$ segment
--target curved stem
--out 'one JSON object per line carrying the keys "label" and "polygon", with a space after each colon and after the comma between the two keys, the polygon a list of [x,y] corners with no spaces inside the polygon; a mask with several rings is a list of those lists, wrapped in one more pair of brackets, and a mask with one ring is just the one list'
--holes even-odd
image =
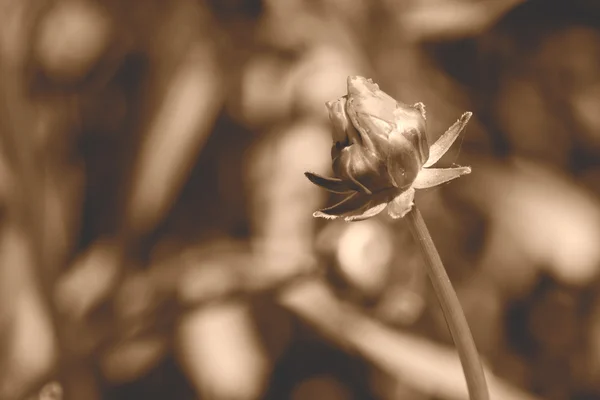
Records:
{"label": "curved stem", "polygon": [[443,311],[446,321],[460,358],[467,384],[470,400],[489,400],[489,394],[483,370],[473,338],[462,308],[443,265],[426,225],[419,210],[414,206],[405,216],[408,222],[412,235],[418,243],[427,265],[427,271]]}

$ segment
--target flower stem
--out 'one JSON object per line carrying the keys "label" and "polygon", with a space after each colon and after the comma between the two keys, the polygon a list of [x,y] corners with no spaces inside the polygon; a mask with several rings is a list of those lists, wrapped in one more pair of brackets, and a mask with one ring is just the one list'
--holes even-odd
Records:
{"label": "flower stem", "polygon": [[483,370],[473,338],[462,308],[425,223],[419,210],[414,205],[404,218],[409,222],[409,226],[413,236],[418,243],[427,265],[427,271],[441,306],[450,332],[458,352],[467,384],[470,400],[489,400],[489,394]]}

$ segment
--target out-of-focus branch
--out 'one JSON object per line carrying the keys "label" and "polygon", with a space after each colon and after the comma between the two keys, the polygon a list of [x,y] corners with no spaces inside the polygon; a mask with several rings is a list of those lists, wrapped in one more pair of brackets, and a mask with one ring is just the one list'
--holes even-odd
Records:
{"label": "out-of-focus branch", "polygon": [[[34,148],[28,140],[28,133],[32,132],[31,125],[22,117],[30,113],[24,104],[18,88],[9,89],[9,86],[18,86],[13,83],[6,83],[3,89],[2,107],[7,111],[1,113],[5,116],[8,115],[12,118],[7,118],[10,129],[4,136],[7,140],[7,146],[12,152],[15,159],[16,173],[19,182],[18,195],[19,202],[13,202],[9,208],[14,208],[10,221],[25,231],[28,239],[39,288],[50,311],[52,311],[52,290],[54,279],[52,272],[54,268],[45,262],[45,245],[43,241],[44,232],[43,195],[44,180],[42,173],[44,166],[39,164]],[[54,314],[55,333],[58,339],[59,348],[63,349],[67,346],[61,345],[62,339],[61,325],[55,313]],[[4,77],[5,81],[20,81],[11,73],[4,70],[0,75]],[[65,350],[60,354],[66,354]]]}
{"label": "out-of-focus branch", "polygon": [[[285,307],[299,316],[316,329],[327,335],[334,342],[343,344],[383,370],[432,397],[456,400],[468,400],[468,393],[458,357],[452,349],[446,347],[401,331],[393,330],[372,319],[356,308],[337,299],[328,286],[322,281],[314,279],[306,281],[290,287],[279,295],[279,302]],[[537,398],[518,389],[496,377],[486,367],[486,374],[490,379],[490,393],[491,399],[535,400]]]}
{"label": "out-of-focus branch", "polygon": [[[113,346],[115,342],[131,340],[159,330],[168,330],[177,323],[175,316],[212,304],[237,298],[241,299],[260,294],[273,296],[274,300],[322,333],[337,345],[358,353],[372,364],[428,395],[446,399],[458,400],[469,399],[459,360],[453,349],[387,326],[368,316],[358,308],[339,299],[323,279],[319,269],[309,268],[288,272],[283,276],[278,271],[256,268],[256,264],[261,262],[246,253],[218,259],[214,267],[204,259],[196,259],[179,266],[180,270],[176,272],[177,279],[165,279],[163,272],[179,267],[170,260],[147,271],[148,282],[155,287],[149,291],[164,294],[163,301],[134,318],[130,317],[106,326],[111,330],[90,350],[99,351],[107,345]],[[536,398],[494,376],[486,367],[492,399],[536,400]],[[132,298],[134,294],[120,293],[123,298]]]}
{"label": "out-of-focus branch", "polygon": [[413,2],[407,10],[402,11],[399,15],[399,21],[406,39],[413,41],[417,41],[458,39],[477,35],[498,21],[502,16],[526,0],[509,0],[501,1],[491,0],[474,2],[474,1],[439,0],[437,1]]}
{"label": "out-of-focus branch", "polygon": [[[191,24],[188,16],[174,15],[170,24],[165,29],[164,35],[175,36],[163,44],[170,47],[172,42],[187,42],[188,48],[183,51],[182,59],[174,66],[170,65],[171,61],[163,61],[164,55],[157,59],[154,68],[156,75],[150,85],[151,98],[161,98],[160,102],[156,108],[152,107],[149,124],[143,127],[142,142],[134,163],[128,197],[126,201],[122,229],[122,234],[135,237],[149,233],[161,222],[177,197],[191,170],[204,144],[210,135],[215,121],[224,101],[224,82],[220,68],[217,48],[211,35],[206,34],[190,42],[193,38],[176,36],[179,23]],[[184,9],[180,13],[195,13],[199,10],[189,10],[184,6],[179,6]]]}
{"label": "out-of-focus branch", "polygon": [[52,317],[55,337],[59,348],[59,364],[65,391],[66,399],[79,398],[95,399],[94,389],[85,383],[82,374],[85,368],[79,368],[77,360],[71,359],[65,337],[64,327],[53,307],[52,292],[55,279],[55,266],[49,264],[46,256],[47,250],[44,240],[44,229],[46,218],[44,211],[45,164],[35,144],[36,120],[30,117],[35,114],[25,95],[25,82],[23,78],[23,70],[18,63],[5,62],[0,67],[0,75],[2,82],[0,113],[3,124],[3,138],[6,151],[11,154],[18,183],[13,200],[9,206],[10,221],[25,232],[32,256],[36,281],[45,303]]}

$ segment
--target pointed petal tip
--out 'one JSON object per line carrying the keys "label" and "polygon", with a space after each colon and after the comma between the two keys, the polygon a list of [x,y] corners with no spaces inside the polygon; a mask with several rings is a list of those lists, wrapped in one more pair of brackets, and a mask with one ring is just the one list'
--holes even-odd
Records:
{"label": "pointed petal tip", "polygon": [[461,133],[465,128],[472,115],[472,112],[465,112],[455,123],[430,146],[430,152],[429,157],[422,167],[426,168],[435,164],[449,149]]}
{"label": "pointed petal tip", "polygon": [[330,177],[323,176],[312,172],[305,172],[304,174],[307,179],[312,183],[316,185],[333,193],[344,194],[350,194],[356,191],[351,187],[349,182],[342,180],[338,178]]}
{"label": "pointed petal tip", "polygon": [[[472,168],[469,166],[458,166],[456,165],[450,168],[446,168],[446,170],[451,170],[460,171],[460,175],[470,174],[472,172]],[[434,170],[438,169],[439,170],[445,170],[442,168],[436,168],[428,167],[422,169],[430,170]]]}
{"label": "pointed petal tip", "polygon": [[339,216],[326,214],[321,211],[316,211],[313,213],[313,217],[316,218],[322,218],[330,220],[333,220],[339,218]]}
{"label": "pointed petal tip", "polygon": [[451,169],[457,170],[460,172],[459,176],[470,174],[472,172],[472,168],[469,166],[456,166],[458,167],[450,168]]}
{"label": "pointed petal tip", "polygon": [[305,177],[311,181],[312,183],[317,178],[315,177],[321,176],[313,172],[309,171],[305,171],[304,173]]}
{"label": "pointed petal tip", "polygon": [[463,113],[459,120],[461,123],[462,124],[464,125],[468,123],[473,114],[473,113],[469,111],[464,113]]}
{"label": "pointed petal tip", "polygon": [[304,174],[306,178],[314,184],[313,177],[314,175],[315,174],[309,171],[305,171]]}

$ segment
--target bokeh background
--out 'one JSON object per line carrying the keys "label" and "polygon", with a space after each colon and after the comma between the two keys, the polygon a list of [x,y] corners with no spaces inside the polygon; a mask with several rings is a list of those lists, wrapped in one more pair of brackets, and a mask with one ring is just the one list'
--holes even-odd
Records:
{"label": "bokeh background", "polygon": [[371,76],[388,93],[405,103],[423,102],[427,105],[429,141],[433,141],[466,110],[475,112],[470,124],[442,164],[471,165],[474,173],[448,185],[419,192],[416,197],[457,291],[485,364],[494,400],[600,399],[600,3],[592,0],[128,0],[0,0],[0,399],[145,399],[296,399],[468,399],[463,375],[422,260],[403,222],[382,217],[358,223],[314,220],[311,213],[333,200],[303,177],[304,170],[330,174],[330,131],[324,103],[344,94],[347,75]]}

